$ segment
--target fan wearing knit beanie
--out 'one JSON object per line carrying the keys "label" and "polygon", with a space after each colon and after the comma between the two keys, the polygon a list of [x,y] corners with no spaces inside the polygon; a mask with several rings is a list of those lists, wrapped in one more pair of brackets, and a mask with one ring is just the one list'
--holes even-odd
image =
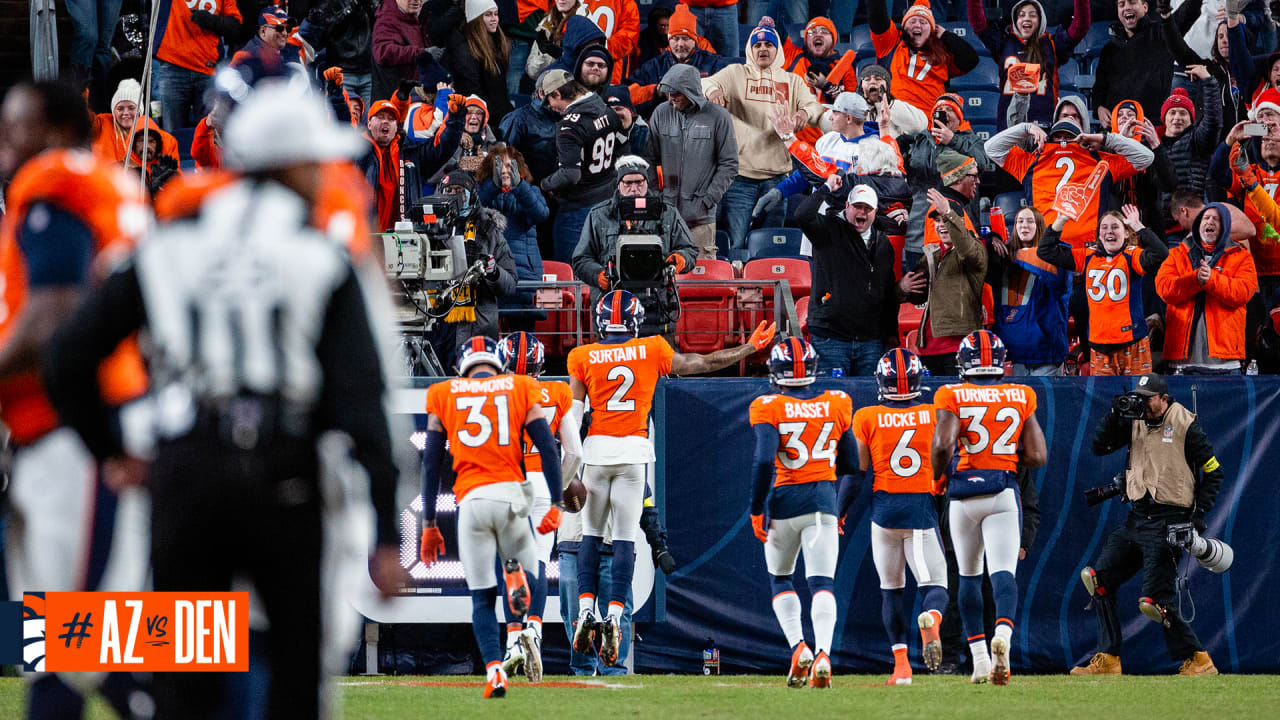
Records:
{"label": "fan wearing knit beanie", "polygon": [[[126,78],[120,82],[111,99],[111,112],[98,114],[93,117],[92,150],[95,155],[114,162],[124,162],[129,145],[130,134],[139,118],[142,101],[142,87],[136,79]],[[154,122],[143,116],[139,130],[144,126],[157,132],[162,154],[178,156],[178,143],[171,134],[158,130]]]}
{"label": "fan wearing knit beanie", "polygon": [[[747,63],[731,65],[704,79],[702,85],[708,99],[726,108],[731,116],[738,147],[738,174],[721,199],[721,208],[726,220],[732,249],[745,249],[747,232],[752,210],[759,198],[780,183],[793,170],[787,144],[792,138],[779,136],[773,117],[787,116],[789,125],[796,129],[817,125],[824,109],[801,77],[784,69],[781,38],[772,19],[765,16],[749,35],[744,49]],[[764,217],[765,226],[780,226],[785,218],[785,202]]]}
{"label": "fan wearing knit beanie", "polygon": [[930,111],[935,100],[946,88],[949,81],[972,70],[979,62],[978,54],[965,40],[941,28],[935,20],[928,0],[919,0],[905,11],[900,24],[891,23],[886,0],[869,0],[867,5],[869,23],[876,55],[882,65],[887,58],[895,95],[926,113]]}
{"label": "fan wearing knit beanie", "polygon": [[461,7],[455,6],[446,11],[446,15],[453,14],[462,15],[447,39],[442,63],[454,76],[454,92],[466,96],[480,96],[488,103],[490,127],[496,129],[502,118],[514,108],[509,98],[506,79],[510,55],[510,42],[501,28],[496,0],[465,0]]}
{"label": "fan wearing knit beanie", "polygon": [[715,53],[710,44],[700,33],[697,19],[687,6],[683,3],[676,5],[669,18],[667,30],[667,50],[645,62],[628,79],[631,96],[637,112],[646,118],[664,98],[655,95],[658,84],[670,69],[677,64],[687,64],[696,68],[701,78],[706,78],[733,63],[729,60]]}
{"label": "fan wearing knit beanie", "polygon": [[[1194,104],[1186,89],[1176,87],[1160,108],[1161,131],[1167,155],[1176,177],[1175,187],[1190,189],[1203,196],[1205,189],[1209,165],[1221,133],[1223,104],[1215,101],[1205,102],[1201,117],[1197,117]],[[1213,99],[1218,97],[1218,81],[1201,66],[1192,66],[1186,70],[1203,97]],[[1166,217],[1166,227],[1172,223],[1172,217]],[[1162,209],[1167,203],[1161,202]]]}

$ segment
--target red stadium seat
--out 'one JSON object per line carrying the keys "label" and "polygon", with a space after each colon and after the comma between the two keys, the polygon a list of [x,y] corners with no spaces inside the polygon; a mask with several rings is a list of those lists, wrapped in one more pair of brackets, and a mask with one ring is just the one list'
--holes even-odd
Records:
{"label": "red stadium seat", "polygon": [[[574,314],[574,294],[571,288],[559,288],[559,305],[554,304],[554,291],[549,298],[544,290],[535,297],[535,303],[547,310],[548,319],[535,323],[534,332],[545,345],[549,355],[560,357],[567,356],[568,352],[578,344],[576,334],[579,328],[584,328],[584,342],[589,342],[591,338],[589,322],[584,323],[583,317],[589,317],[589,289],[581,285],[579,305],[582,310]],[[571,266],[566,263],[543,260],[544,276],[554,276],[556,281],[575,281]]]}
{"label": "red stadium seat", "polygon": [[[692,353],[707,353],[723,349],[731,338],[734,330],[733,316],[736,284],[732,265],[728,261],[699,259],[690,273],[677,277],[677,287],[681,304],[681,313],[677,325],[677,335],[681,352]],[[723,285],[687,284],[688,280],[710,280],[723,281]]]}
{"label": "red stadium seat", "polygon": [[903,347],[907,347],[906,338],[909,332],[918,330],[924,312],[923,308],[907,302],[903,302],[900,306],[898,314],[898,335],[900,343]]}
{"label": "red stadium seat", "polygon": [[918,330],[912,330],[905,335],[903,347],[914,352],[919,353],[918,340]]}
{"label": "red stadium seat", "polygon": [[[811,272],[808,260],[797,258],[766,258],[749,261],[743,268],[742,280],[773,282],[783,278],[789,281],[793,301],[808,296],[811,289]],[[738,290],[737,298],[741,327],[744,333],[749,333],[762,321],[771,321],[773,317],[773,284],[762,287],[743,287]]]}
{"label": "red stadium seat", "polygon": [[807,340],[809,335],[808,323],[807,322],[810,303],[810,297],[806,296],[796,301],[795,307],[801,333]]}

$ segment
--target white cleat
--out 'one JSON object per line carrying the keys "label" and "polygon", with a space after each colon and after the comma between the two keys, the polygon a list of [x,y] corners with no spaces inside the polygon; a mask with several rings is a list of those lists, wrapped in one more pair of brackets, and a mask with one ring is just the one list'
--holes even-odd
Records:
{"label": "white cleat", "polygon": [[975,660],[973,673],[971,679],[971,684],[984,684],[989,681],[992,668],[990,659],[988,658],[981,663]]}
{"label": "white cleat", "polygon": [[998,636],[992,640],[991,647],[994,662],[989,677],[991,683],[1000,686],[1008,685],[1010,677],[1009,656],[1009,644],[1007,640]]}
{"label": "white cleat", "polygon": [[502,668],[508,677],[514,676],[525,662],[525,655],[518,641],[517,644],[507,648],[506,654],[502,662]]}
{"label": "white cleat", "polygon": [[520,634],[517,647],[522,651],[523,655],[525,673],[530,683],[540,683],[542,679],[543,669],[540,651],[540,642],[533,628],[526,628]]}

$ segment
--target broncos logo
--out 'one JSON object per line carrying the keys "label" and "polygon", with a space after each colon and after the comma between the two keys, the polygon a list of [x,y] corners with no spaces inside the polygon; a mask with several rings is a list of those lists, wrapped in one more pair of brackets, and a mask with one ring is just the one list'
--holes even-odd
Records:
{"label": "broncos logo", "polygon": [[23,594],[23,644],[24,672],[43,672],[45,668],[45,640],[46,604],[44,592]]}

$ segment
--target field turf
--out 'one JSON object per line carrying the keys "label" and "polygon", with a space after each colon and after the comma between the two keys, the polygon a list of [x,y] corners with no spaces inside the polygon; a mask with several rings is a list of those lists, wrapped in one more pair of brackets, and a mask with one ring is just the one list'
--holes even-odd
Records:
{"label": "field turf", "polygon": [[[345,720],[393,720],[401,718],[433,718],[496,717],[498,711],[513,717],[562,720],[640,717],[650,720],[740,717],[771,718],[810,717],[875,718],[948,720],[973,717],[985,720],[1059,718],[1090,720],[1094,718],[1139,718],[1145,720],[1169,720],[1179,718],[1239,720],[1280,717],[1280,676],[1075,678],[1064,676],[1015,676],[1010,687],[972,686],[963,678],[919,676],[910,687],[885,687],[883,675],[836,676],[833,691],[788,690],[777,677],[747,676],[640,676],[594,679],[549,676],[542,686],[530,686],[517,679],[504,700],[482,700],[480,677],[421,677],[343,678],[339,681]],[[22,718],[24,708],[19,680],[0,679],[0,718]],[[92,719],[114,717],[96,700],[87,716]]]}

